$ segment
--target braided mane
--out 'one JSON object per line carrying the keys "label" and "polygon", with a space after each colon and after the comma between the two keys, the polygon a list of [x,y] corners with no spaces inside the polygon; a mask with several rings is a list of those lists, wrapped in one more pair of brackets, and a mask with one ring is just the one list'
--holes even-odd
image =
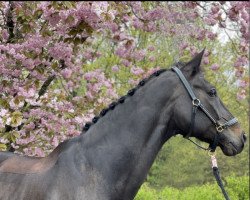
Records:
{"label": "braided mane", "polygon": [[144,79],[141,80],[137,86],[132,89],[129,90],[126,95],[125,95],[121,97],[116,101],[112,102],[108,107],[103,109],[100,113],[99,116],[96,116],[92,118],[92,122],[87,122],[84,126],[82,132],[83,133],[87,131],[90,127],[90,126],[94,124],[109,111],[114,109],[116,106],[116,105],[124,103],[128,96],[133,96],[136,91],[141,87],[145,85],[145,83],[146,83],[154,77],[158,77],[161,73],[165,72],[168,69],[160,69],[152,74],[148,77]]}

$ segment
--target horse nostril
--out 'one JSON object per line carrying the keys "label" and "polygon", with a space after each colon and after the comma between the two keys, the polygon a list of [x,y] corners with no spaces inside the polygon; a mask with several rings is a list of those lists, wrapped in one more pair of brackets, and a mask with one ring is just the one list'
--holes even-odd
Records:
{"label": "horse nostril", "polygon": [[243,141],[246,142],[247,138],[246,134],[243,132],[242,137]]}

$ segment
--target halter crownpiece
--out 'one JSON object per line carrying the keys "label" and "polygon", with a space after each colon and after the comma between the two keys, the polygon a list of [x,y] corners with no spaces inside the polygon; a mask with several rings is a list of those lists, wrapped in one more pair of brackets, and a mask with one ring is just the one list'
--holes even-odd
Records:
{"label": "halter crownpiece", "polygon": [[227,128],[233,125],[239,121],[235,118],[233,118],[223,124],[220,124],[218,119],[217,121],[204,106],[201,102],[200,99],[197,98],[192,89],[192,88],[187,80],[179,68],[175,66],[174,65],[171,69],[175,72],[183,84],[185,88],[190,96],[192,100],[192,112],[190,128],[189,133],[185,136],[183,137],[188,138],[190,137],[194,127],[195,123],[195,119],[196,113],[199,107],[212,122],[214,124],[218,134],[217,134],[215,136],[213,143],[211,144],[210,145],[208,149],[209,149],[213,152],[214,152],[218,144],[218,135],[220,133]]}

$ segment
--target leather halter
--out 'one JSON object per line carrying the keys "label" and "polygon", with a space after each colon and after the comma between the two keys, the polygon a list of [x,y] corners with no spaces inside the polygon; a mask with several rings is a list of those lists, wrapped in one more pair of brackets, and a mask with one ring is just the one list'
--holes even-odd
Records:
{"label": "leather halter", "polygon": [[219,140],[219,133],[223,132],[222,131],[238,122],[236,118],[233,118],[223,124],[220,123],[218,119],[217,121],[204,106],[201,102],[200,99],[197,98],[192,89],[189,83],[179,68],[175,66],[174,65],[171,69],[175,72],[180,79],[191,98],[192,100],[192,115],[191,120],[190,129],[188,134],[183,137],[188,138],[190,137],[192,132],[195,124],[195,120],[196,112],[199,107],[211,121],[214,124],[217,131],[217,135],[216,133],[215,136],[213,143],[210,144],[209,149],[213,152],[214,152],[218,144]]}

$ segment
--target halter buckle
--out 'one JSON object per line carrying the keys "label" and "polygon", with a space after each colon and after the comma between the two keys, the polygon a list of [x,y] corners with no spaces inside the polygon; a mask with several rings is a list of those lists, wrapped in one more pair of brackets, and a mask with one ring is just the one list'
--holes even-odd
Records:
{"label": "halter buckle", "polygon": [[201,103],[199,99],[197,98],[195,99],[193,99],[192,102],[193,106],[197,107],[201,105]]}
{"label": "halter buckle", "polygon": [[224,129],[223,125],[220,125],[216,126],[216,128],[217,132],[221,133]]}

